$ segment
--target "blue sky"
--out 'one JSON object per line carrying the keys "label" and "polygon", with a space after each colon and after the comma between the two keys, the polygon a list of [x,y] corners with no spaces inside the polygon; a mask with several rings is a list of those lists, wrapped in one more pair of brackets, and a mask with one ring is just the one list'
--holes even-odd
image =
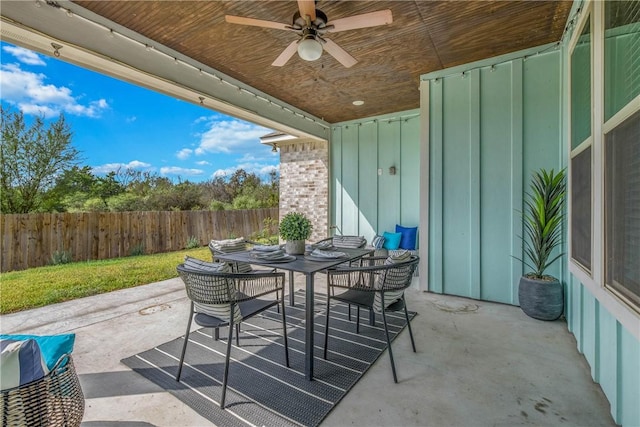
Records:
{"label": "blue sky", "polygon": [[36,115],[55,121],[62,112],[73,133],[72,143],[81,153],[81,165],[89,165],[98,176],[121,167],[145,171],[151,171],[174,180],[205,181],[222,174],[231,175],[238,167],[265,177],[270,171],[279,167],[278,153],[271,152],[271,147],[260,144],[259,138],[272,130],[112,78],[5,42],[1,42],[0,94],[3,106],[21,110],[29,122]]}

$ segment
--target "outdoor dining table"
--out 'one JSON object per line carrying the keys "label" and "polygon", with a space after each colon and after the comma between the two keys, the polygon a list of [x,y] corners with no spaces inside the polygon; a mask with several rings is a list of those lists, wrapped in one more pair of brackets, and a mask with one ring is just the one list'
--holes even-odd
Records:
{"label": "outdoor dining table", "polygon": [[356,260],[372,253],[374,249],[362,249],[340,248],[335,249],[346,254],[346,257],[334,258],[329,258],[321,260],[318,258],[309,259],[306,255],[297,255],[295,260],[284,262],[276,262],[257,259],[251,256],[251,251],[236,252],[216,255],[219,260],[230,262],[243,262],[257,265],[266,266],[283,270],[289,271],[290,295],[290,305],[294,305],[293,284],[293,273],[297,272],[305,275],[306,283],[305,302],[306,300],[305,321],[305,376],[307,380],[313,380],[314,352],[314,274],[345,262]]}

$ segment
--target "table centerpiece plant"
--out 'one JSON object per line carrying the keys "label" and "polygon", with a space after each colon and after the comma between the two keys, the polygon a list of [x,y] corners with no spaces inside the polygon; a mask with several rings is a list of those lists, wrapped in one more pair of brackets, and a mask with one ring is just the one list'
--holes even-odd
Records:
{"label": "table centerpiece plant", "polygon": [[305,240],[309,238],[312,232],[313,227],[309,218],[302,213],[298,212],[289,212],[280,220],[279,231],[280,236],[285,242],[285,250],[287,254],[294,255],[304,254],[305,248]]}

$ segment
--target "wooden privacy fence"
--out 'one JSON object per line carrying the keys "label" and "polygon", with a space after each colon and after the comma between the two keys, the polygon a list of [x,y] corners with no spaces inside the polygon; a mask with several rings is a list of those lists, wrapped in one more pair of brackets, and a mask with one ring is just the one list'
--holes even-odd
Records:
{"label": "wooden privacy fence", "polygon": [[203,246],[213,239],[223,239],[231,237],[248,237],[264,228],[264,220],[269,217],[278,222],[278,208],[220,211],[170,211],[59,213],[16,214],[0,215],[1,248],[0,271],[20,270],[49,264],[52,256],[57,251],[67,251],[74,261],[96,260],[128,256],[136,249],[143,248],[145,254],[166,252],[184,249],[190,237],[195,236]]}

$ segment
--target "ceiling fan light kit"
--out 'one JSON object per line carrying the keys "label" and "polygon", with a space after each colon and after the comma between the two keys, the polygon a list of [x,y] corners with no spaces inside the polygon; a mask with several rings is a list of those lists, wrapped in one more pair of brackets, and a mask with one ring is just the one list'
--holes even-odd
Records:
{"label": "ceiling fan light kit", "polygon": [[297,52],[301,59],[308,61],[313,61],[317,60],[322,56],[323,48],[319,41],[312,37],[307,37],[302,40],[298,43]]}
{"label": "ceiling fan light kit", "polygon": [[288,25],[275,22],[238,16],[226,15],[225,18],[228,23],[286,30],[295,32],[300,36],[299,40],[292,42],[276,59],[271,65],[276,66],[284,66],[297,51],[300,58],[306,61],[316,61],[322,56],[323,49],[344,66],[348,68],[356,64],[357,60],[334,42],[325,37],[326,33],[343,31],[383,25],[393,23],[392,15],[389,9],[329,21],[326,15],[321,10],[315,9],[315,0],[298,0],[298,9],[293,16],[292,24]]}

